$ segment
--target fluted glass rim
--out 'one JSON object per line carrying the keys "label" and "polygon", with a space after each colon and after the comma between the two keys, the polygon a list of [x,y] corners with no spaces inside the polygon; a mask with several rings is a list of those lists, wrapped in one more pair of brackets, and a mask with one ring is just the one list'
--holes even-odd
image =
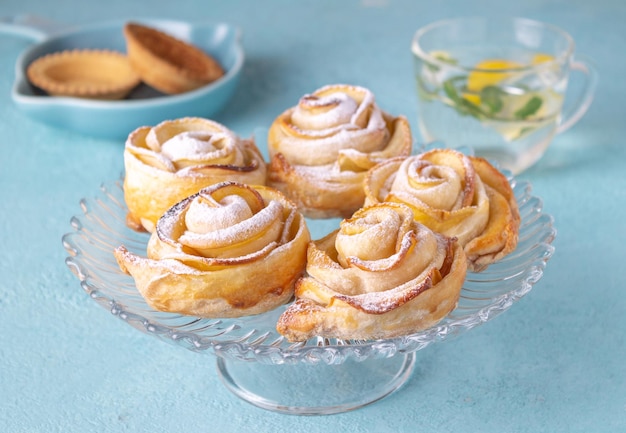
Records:
{"label": "fluted glass rim", "polygon": [[78,279],[83,290],[98,304],[139,331],[152,335],[164,341],[199,353],[212,354],[229,359],[260,362],[269,364],[304,363],[342,364],[348,358],[363,360],[373,357],[386,358],[399,353],[408,353],[423,349],[433,343],[461,334],[498,316],[531,291],[533,285],[539,281],[554,250],[552,243],[556,235],[552,216],[544,213],[542,200],[532,194],[532,187],[529,181],[518,181],[509,175],[509,179],[519,206],[521,215],[520,238],[517,249],[497,263],[478,273],[468,273],[457,308],[439,323],[431,328],[398,338],[378,340],[348,340],[313,338],[301,343],[290,343],[275,330],[274,325],[285,306],[264,314],[237,319],[206,319],[156,311],[149,307],[134,286],[133,278],[120,271],[113,255],[113,248],[123,244],[130,250],[144,255],[149,234],[136,232],[126,226],[125,221],[127,211],[123,196],[123,178],[102,183],[95,195],[80,200],[81,213],[72,216],[70,220],[71,230],[63,236],[62,243],[68,255],[64,262]]}

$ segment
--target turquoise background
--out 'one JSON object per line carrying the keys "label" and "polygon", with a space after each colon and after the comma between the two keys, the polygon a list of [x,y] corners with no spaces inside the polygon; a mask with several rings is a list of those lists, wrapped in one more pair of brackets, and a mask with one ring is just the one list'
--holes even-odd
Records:
{"label": "turquoise background", "polygon": [[525,1],[521,2],[444,0],[248,1],[86,1],[0,0],[0,17],[33,13],[56,22],[79,24],[143,17],[231,23],[242,28],[246,62],[234,98],[213,118],[245,137],[268,125],[282,110],[294,104],[301,95],[326,84],[343,82],[370,87],[382,109],[408,117],[416,134],[416,104],[409,44],[415,29],[437,19],[463,15],[520,16],[554,23],[573,34],[579,52],[593,58],[600,75],[596,98],[588,114],[570,130],[557,137],[541,162],[519,177],[532,182],[534,194],[543,198],[545,211],[553,215],[558,232],[555,253],[543,278],[525,298],[494,320],[463,335],[418,352],[418,366],[408,384],[384,400],[354,412],[324,417],[299,417],[274,414],[245,403],[226,390],[215,372],[215,358],[178,348],[136,331],[90,300],[65,265],[61,236],[70,229],[69,218],[79,212],[79,198],[93,195],[101,182],[116,178],[123,171],[123,140],[106,140],[48,126],[29,118],[12,103],[10,96],[16,59],[31,44],[24,38],[0,35],[0,287],[0,430],[13,433],[52,432],[345,432],[626,432],[626,279],[624,272],[626,191],[625,44],[626,3],[620,0]]}

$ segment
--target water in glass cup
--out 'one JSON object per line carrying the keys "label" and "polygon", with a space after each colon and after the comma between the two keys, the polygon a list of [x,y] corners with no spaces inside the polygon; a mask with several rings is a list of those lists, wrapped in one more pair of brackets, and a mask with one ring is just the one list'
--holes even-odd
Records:
{"label": "water in glass cup", "polygon": [[[448,147],[471,147],[477,155],[497,161],[500,166],[517,174],[534,164],[543,155],[556,133],[563,131],[562,109],[572,61],[573,41],[566,33],[555,27],[534,21],[521,19],[494,21],[476,18],[437,22],[418,30],[412,43],[418,98],[418,127],[425,143],[437,141]],[[589,95],[572,118],[571,124],[584,113],[591,100]]]}

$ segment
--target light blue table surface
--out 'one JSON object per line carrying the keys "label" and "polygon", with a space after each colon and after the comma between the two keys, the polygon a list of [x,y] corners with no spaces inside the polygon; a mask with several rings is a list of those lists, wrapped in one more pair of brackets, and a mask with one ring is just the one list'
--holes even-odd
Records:
{"label": "light blue table surface", "polygon": [[123,170],[123,141],[98,139],[38,123],[17,110],[10,98],[16,58],[31,44],[25,39],[0,35],[0,309],[0,431],[13,433],[134,432],[451,432],[626,432],[626,149],[626,55],[626,4],[622,0],[428,1],[391,0],[309,1],[156,1],[0,0],[0,16],[33,13],[57,22],[79,24],[138,17],[170,18],[193,21],[225,21],[241,26],[247,58],[241,81],[232,101],[213,118],[246,137],[258,127],[267,127],[276,115],[306,93],[326,84],[345,82],[370,87],[383,109],[407,116],[417,132],[415,95],[409,46],[414,29],[436,19],[462,15],[519,16],[550,22],[568,30],[576,40],[577,51],[593,58],[601,76],[596,98],[588,114],[572,129],[557,137],[541,163],[519,177],[532,182],[534,194],[542,198],[557,227],[556,251],[537,286],[505,314],[454,339],[432,345],[418,353],[416,370],[403,388],[383,400],[353,412],[330,416],[302,417],[272,413],[239,400],[224,387],[215,370],[215,357],[168,345],[127,325],[89,299],[63,261],[67,255],[60,241],[82,197],[93,195],[102,181],[114,180]]}

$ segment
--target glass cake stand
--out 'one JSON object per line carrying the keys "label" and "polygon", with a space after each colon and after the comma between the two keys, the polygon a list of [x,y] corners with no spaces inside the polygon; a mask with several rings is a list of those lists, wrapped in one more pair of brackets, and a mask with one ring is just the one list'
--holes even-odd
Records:
{"label": "glass cake stand", "polygon": [[[225,386],[239,397],[257,406],[277,412],[306,415],[338,413],[358,408],[381,399],[401,387],[411,375],[415,365],[415,353],[432,343],[456,336],[492,319],[509,308],[529,291],[542,275],[546,264],[554,250],[552,243],[556,233],[551,216],[542,212],[542,201],[531,194],[531,185],[527,182],[518,182],[510,178],[522,217],[518,247],[514,252],[481,273],[468,273],[457,308],[436,326],[404,337],[372,341],[314,338],[302,343],[290,343],[275,331],[275,324],[285,306],[264,314],[236,319],[207,319],[155,311],[149,307],[136,289],[132,278],[120,271],[112,252],[118,245],[124,245],[131,251],[144,256],[148,235],[130,230],[125,223],[127,210],[124,200],[121,179],[102,184],[94,196],[80,200],[81,213],[71,218],[72,231],[64,235],[62,240],[67,253],[66,264],[80,281],[80,285],[94,301],[136,329],[170,343],[199,353],[216,355],[217,369]],[[338,226],[338,220],[310,220],[308,225],[315,240]]]}

